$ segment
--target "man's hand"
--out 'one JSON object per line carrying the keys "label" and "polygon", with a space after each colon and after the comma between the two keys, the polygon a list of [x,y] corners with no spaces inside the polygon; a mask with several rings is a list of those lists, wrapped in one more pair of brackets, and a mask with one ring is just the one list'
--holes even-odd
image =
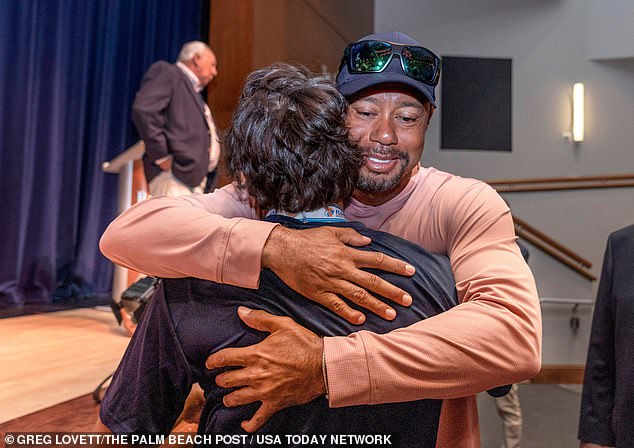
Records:
{"label": "man's hand", "polygon": [[241,427],[248,432],[255,432],[275,413],[287,407],[306,403],[326,393],[322,370],[323,342],[320,337],[296,323],[288,317],[275,316],[263,311],[239,307],[238,314],[247,325],[255,329],[272,333],[264,341],[252,346],[241,348],[229,348],[221,350],[209,356],[205,364],[208,369],[235,366],[243,368],[224,372],[216,377],[217,385],[227,388],[240,387],[224,397],[223,402],[228,408],[259,401],[263,402],[250,420],[242,422]]}
{"label": "man's hand", "polygon": [[197,382],[195,383],[192,388],[185,402],[182,412],[177,419],[171,432],[174,433],[196,433],[198,427],[202,409],[205,403],[204,392]]}
{"label": "man's hand", "polygon": [[588,442],[585,442],[581,441],[580,444],[580,448],[611,448],[608,446],[600,445]]}
{"label": "man's hand", "polygon": [[134,323],[131,316],[126,310],[122,308],[120,311],[122,320],[121,324],[127,335],[127,336],[132,337],[138,325]]}
{"label": "man's hand", "polygon": [[388,320],[394,319],[396,313],[394,309],[375,298],[370,292],[378,294],[399,304],[409,306],[413,299],[405,292],[377,276],[361,270],[361,268],[374,268],[409,276],[414,274],[414,268],[405,262],[397,260],[379,252],[371,252],[354,249],[348,246],[364,246],[370,244],[370,239],[349,228],[321,227],[305,230],[293,230],[278,226],[271,233],[264,247],[262,255],[262,267],[269,268],[279,276],[289,287],[306,297],[326,307],[352,324],[362,324],[365,320],[363,313],[350,307],[339,295],[340,295]]}
{"label": "man's hand", "polygon": [[165,159],[160,162],[155,162],[156,165],[163,171],[169,171],[172,167],[172,157],[170,157]]}

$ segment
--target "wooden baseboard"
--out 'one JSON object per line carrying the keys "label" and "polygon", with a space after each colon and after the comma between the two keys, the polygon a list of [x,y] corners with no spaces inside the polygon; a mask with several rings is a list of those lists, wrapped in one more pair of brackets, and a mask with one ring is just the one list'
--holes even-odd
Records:
{"label": "wooden baseboard", "polygon": [[530,383],[539,384],[583,384],[584,368],[584,364],[549,364],[547,365],[543,365],[541,371],[537,376],[530,380]]}

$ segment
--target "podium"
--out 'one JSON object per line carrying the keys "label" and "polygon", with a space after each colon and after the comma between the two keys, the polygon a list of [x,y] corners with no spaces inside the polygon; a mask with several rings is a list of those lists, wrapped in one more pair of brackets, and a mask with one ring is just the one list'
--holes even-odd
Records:
{"label": "podium", "polygon": [[[144,141],[140,140],[118,155],[113,160],[102,163],[102,170],[107,173],[118,174],[117,216],[132,205],[145,199],[147,196],[148,189],[143,170],[141,159],[145,151]],[[113,279],[112,293],[112,297],[115,302],[120,302],[122,293],[134,280],[138,273],[129,270],[115,264]]]}

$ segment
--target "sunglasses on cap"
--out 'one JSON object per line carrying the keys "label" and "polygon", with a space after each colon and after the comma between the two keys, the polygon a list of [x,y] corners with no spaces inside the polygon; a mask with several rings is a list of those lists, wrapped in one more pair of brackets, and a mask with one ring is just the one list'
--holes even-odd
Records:
{"label": "sunglasses on cap", "polygon": [[345,63],[350,74],[360,74],[379,73],[387,68],[394,55],[399,55],[403,73],[409,77],[425,84],[433,86],[437,85],[440,75],[440,58],[428,49],[420,46],[399,44],[385,41],[369,40],[358,42],[348,45],[344,51],[341,66]]}

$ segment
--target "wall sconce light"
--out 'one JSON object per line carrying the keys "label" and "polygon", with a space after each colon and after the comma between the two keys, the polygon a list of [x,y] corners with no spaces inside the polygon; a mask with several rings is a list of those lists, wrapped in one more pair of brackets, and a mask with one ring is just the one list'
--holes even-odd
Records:
{"label": "wall sconce light", "polygon": [[571,128],[563,133],[563,137],[565,141],[578,143],[584,140],[584,83],[574,83],[573,86],[571,100],[572,111],[571,122]]}
{"label": "wall sconce light", "polygon": [[575,83],[573,86],[572,109],[573,109],[572,120],[572,138],[573,142],[580,142],[584,140],[584,83]]}

